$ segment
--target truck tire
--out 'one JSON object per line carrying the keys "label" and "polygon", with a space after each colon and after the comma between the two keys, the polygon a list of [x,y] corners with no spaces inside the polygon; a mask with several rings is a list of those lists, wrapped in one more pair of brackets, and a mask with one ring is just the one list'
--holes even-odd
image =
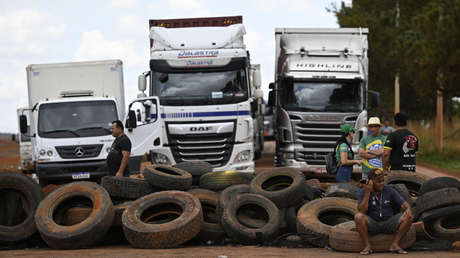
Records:
{"label": "truck tire", "polygon": [[69,226],[78,224],[85,220],[91,213],[93,208],[89,207],[71,207],[73,208],[69,208],[66,212],[65,218],[65,222],[64,223]]}
{"label": "truck tire", "polygon": [[224,239],[225,233],[221,226],[221,219],[217,212],[219,195],[215,192],[209,190],[203,189],[195,189],[187,191],[200,200],[201,205],[203,214],[203,224],[200,231],[195,239],[206,242],[209,241],[219,241]]}
{"label": "truck tire", "polygon": [[429,192],[425,194],[418,197],[416,201],[416,205],[417,215],[421,214],[432,209],[453,205],[460,204],[460,192],[455,188],[444,188],[446,189],[441,189]]}
{"label": "truck tire", "polygon": [[104,187],[111,197],[128,199],[133,200],[137,199],[141,197],[149,194],[155,192],[155,188],[150,185],[145,179],[111,176],[104,176],[101,181],[101,185]]}
{"label": "truck tire", "polygon": [[276,169],[256,176],[250,183],[251,192],[265,196],[276,204],[278,208],[285,208],[298,203],[305,197],[306,180],[302,172],[294,169]]}
{"label": "truck tire", "polygon": [[458,205],[453,205],[445,207],[433,209],[429,211],[423,212],[420,217],[420,222],[421,220],[425,224],[425,228],[430,228],[430,224],[431,226],[435,220],[448,216],[451,216],[455,214],[460,214],[460,204],[456,204]]}
{"label": "truck tire", "polygon": [[418,173],[406,171],[394,171],[389,173],[389,175],[385,177],[385,184],[405,184],[411,195],[411,196],[416,197],[420,195],[420,188],[422,184],[431,179],[429,177]]}
{"label": "truck tire", "polygon": [[203,188],[216,191],[221,191],[232,185],[241,184],[248,184],[251,180],[253,176],[252,173],[239,172],[235,171],[223,171],[219,172],[210,172],[203,175],[200,179],[200,187]]}
{"label": "truck tire", "polygon": [[303,234],[311,236],[308,241],[315,246],[324,247],[328,244],[330,230],[335,225],[329,221],[325,221],[332,224],[327,224],[322,221],[322,217],[329,215],[330,216],[334,215],[342,217],[348,217],[352,220],[357,212],[357,202],[351,199],[347,198],[330,197],[315,200],[303,205],[299,210],[297,216],[297,232]]}
{"label": "truck tire", "polygon": [[444,217],[439,219],[435,220],[432,226],[432,235],[437,238],[449,240],[453,242],[458,241],[460,241],[460,221],[458,218],[460,214],[460,213],[458,213],[453,215]]}
{"label": "truck tire", "polygon": [[192,184],[192,175],[189,173],[181,169],[163,165],[152,165],[144,167],[143,174],[148,183],[154,187],[165,190],[180,190],[184,191],[189,190]]}
{"label": "truck tire", "polygon": [[[180,191],[162,191],[145,196],[133,202],[124,212],[122,218],[123,229],[126,238],[133,247],[140,248],[169,248],[177,246],[194,238],[200,232],[203,222],[203,217],[201,205],[199,199],[188,193]],[[176,213],[174,217],[165,218],[159,214],[168,215]]]}
{"label": "truck tire", "polygon": [[[99,185],[92,182],[81,181],[65,185],[57,189],[48,195],[40,204],[35,214],[35,221],[39,232],[45,242],[51,247],[57,249],[75,249],[88,247],[100,240],[110,228],[114,217],[114,209],[109,195],[105,189]],[[92,210],[89,216],[84,220],[78,224],[72,226],[58,225],[54,218],[54,214],[71,203],[78,203],[87,201],[88,199],[92,204]]]}
{"label": "truck tire", "polygon": [[250,193],[250,189],[249,185],[245,184],[239,184],[237,185],[233,185],[228,187],[220,193],[219,198],[218,210],[217,212],[219,217],[222,217],[224,208],[232,202],[235,197],[241,194],[246,193]]}
{"label": "truck tire", "polygon": [[[41,187],[31,179],[23,174],[10,172],[0,172],[0,195],[2,196],[0,202],[0,241],[9,242],[14,242],[24,240],[32,236],[37,231],[34,219],[35,210],[44,197]],[[18,214],[19,211],[22,215]]]}
{"label": "truck tire", "polygon": [[347,183],[336,183],[338,184],[333,184],[328,187],[325,193],[325,197],[339,197],[348,198],[352,199],[357,200],[359,196],[359,193],[361,189],[354,185]]}
{"label": "truck tire", "polygon": [[199,185],[199,181],[201,176],[206,173],[211,172],[213,171],[213,167],[210,163],[203,161],[192,161],[188,162],[181,162],[174,165],[173,166],[173,167],[181,169],[188,172],[192,175],[192,185]]}
{"label": "truck tire", "polygon": [[297,233],[297,227],[296,229],[297,219],[297,215],[298,211],[302,206],[308,202],[308,201],[305,200],[297,205],[295,205],[291,206],[286,209],[286,221],[289,232],[296,233]]}
{"label": "truck tire", "polygon": [[457,188],[460,192],[460,181],[455,178],[451,177],[436,177],[438,178],[433,178],[427,181],[423,184],[422,185],[420,189],[420,192],[422,195],[426,193],[444,188],[452,188],[450,187]]}
{"label": "truck tire", "polygon": [[410,194],[408,189],[407,188],[404,184],[391,184],[388,186],[390,186],[397,191],[406,202],[412,207],[415,205],[415,201]]}
{"label": "truck tire", "polygon": [[[363,250],[364,246],[360,236],[356,229],[355,221],[349,221],[335,226],[331,228],[329,238],[329,243],[331,247],[335,250],[339,251],[352,252],[359,252]],[[378,234],[376,235],[370,235],[369,238],[373,251],[378,252],[384,252],[388,251],[394,239],[395,234]],[[411,227],[405,236],[400,240],[399,244],[401,248],[405,249],[411,247],[415,243],[416,239],[416,232],[414,226]]]}
{"label": "truck tire", "polygon": [[[222,219],[222,226],[229,237],[242,244],[252,244],[263,243],[273,238],[278,233],[280,225],[280,214],[279,210],[274,203],[267,198],[263,196],[255,194],[242,194],[235,197],[235,198],[229,205],[225,207]],[[241,223],[238,218],[238,213],[246,209],[253,210],[255,209],[259,219],[261,218],[266,221],[262,227],[253,228]]]}
{"label": "truck tire", "polygon": [[114,208],[114,217],[113,221],[112,226],[119,227],[123,226],[122,225],[122,215],[125,210],[128,207],[134,202],[132,201],[128,201],[115,205]]}

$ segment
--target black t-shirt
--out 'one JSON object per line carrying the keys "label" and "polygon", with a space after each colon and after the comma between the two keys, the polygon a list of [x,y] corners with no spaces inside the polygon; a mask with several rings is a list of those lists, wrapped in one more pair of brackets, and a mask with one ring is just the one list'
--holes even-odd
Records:
{"label": "black t-shirt", "polygon": [[416,165],[416,151],[418,151],[418,139],[412,132],[407,129],[401,129],[388,134],[385,144],[383,148],[391,150],[391,153],[389,161],[392,170],[400,170],[415,171]]}
{"label": "black t-shirt", "polygon": [[[129,138],[125,135],[123,133],[123,135],[115,139],[112,145],[109,153],[107,157],[107,165],[109,169],[109,174],[113,176],[114,176],[120,167],[122,159],[123,158],[122,151],[126,151],[130,152],[131,150],[131,142]],[[129,167],[128,165],[123,173],[124,176],[129,176]]]}

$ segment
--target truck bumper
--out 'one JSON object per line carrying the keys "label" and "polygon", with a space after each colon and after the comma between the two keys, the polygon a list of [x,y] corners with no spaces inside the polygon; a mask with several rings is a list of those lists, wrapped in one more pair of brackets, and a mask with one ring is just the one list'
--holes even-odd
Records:
{"label": "truck bumper", "polygon": [[63,162],[41,163],[36,163],[35,166],[37,175],[39,179],[53,181],[73,181],[72,174],[75,173],[88,172],[90,176],[89,180],[98,179],[104,176],[108,175],[108,169],[106,164],[106,160],[93,160],[95,161],[71,162]]}
{"label": "truck bumper", "polygon": [[[326,169],[324,165],[310,165],[303,161],[298,161],[294,159],[280,159],[280,163],[282,167],[290,167],[298,169],[305,172],[326,173]],[[353,173],[362,173],[362,169],[361,166],[353,166]]]}

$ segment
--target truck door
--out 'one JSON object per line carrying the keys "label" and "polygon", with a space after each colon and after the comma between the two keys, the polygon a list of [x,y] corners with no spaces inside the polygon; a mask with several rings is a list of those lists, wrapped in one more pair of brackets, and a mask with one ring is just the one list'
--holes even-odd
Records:
{"label": "truck door", "polygon": [[125,125],[126,129],[125,132],[130,139],[132,144],[131,153],[131,157],[141,157],[148,153],[154,149],[161,146],[161,137],[162,129],[161,116],[159,112],[159,101],[158,97],[147,97],[143,98],[139,98],[133,101],[129,105],[125,121]]}

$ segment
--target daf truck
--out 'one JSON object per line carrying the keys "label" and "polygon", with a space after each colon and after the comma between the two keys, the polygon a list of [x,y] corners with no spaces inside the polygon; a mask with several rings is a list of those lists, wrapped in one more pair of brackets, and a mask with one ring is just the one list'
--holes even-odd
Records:
{"label": "daf truck", "polygon": [[[336,142],[341,136],[340,126],[345,123],[349,124],[358,129],[351,144],[356,156],[360,139],[368,134],[366,126],[368,110],[378,106],[379,98],[378,92],[368,91],[368,43],[367,39],[368,29],[362,28],[312,29],[308,28],[275,28],[276,45],[275,76],[275,82],[270,84],[269,103],[274,109],[275,134],[276,142],[275,165],[293,167],[304,171],[325,173],[325,156],[334,149]],[[354,171],[360,171],[360,167],[355,166]]]}
{"label": "daf truck", "polygon": [[150,156],[152,163],[173,164],[185,161],[205,161],[213,165],[215,171],[232,170],[247,172],[254,172],[254,158],[260,155],[263,149],[263,139],[261,114],[262,92],[260,88],[260,71],[258,66],[251,65],[249,52],[244,43],[245,28],[242,23],[242,16],[159,20],[149,20],[150,36],[150,70],[139,76],[139,96],[158,96],[161,104],[160,113],[163,121],[162,146],[152,151]]}
{"label": "daf truck", "polygon": [[[125,120],[125,107],[122,62],[118,60],[58,63],[48,64],[32,64],[26,67],[28,87],[28,108],[20,109],[19,120],[21,137],[30,137],[31,146],[32,168],[27,171],[36,174],[42,186],[52,182],[66,182],[79,179],[90,180],[98,180],[109,173],[106,164],[106,157],[114,140],[109,129],[113,120]],[[153,148],[153,140],[149,142],[149,148],[144,142],[149,139],[143,135],[140,125],[141,119],[137,120],[134,115],[134,108],[141,110],[146,102],[150,103],[149,112],[154,113],[158,105],[155,98],[146,98],[136,100],[129,105],[130,115],[127,119],[127,124],[129,128],[126,132],[131,139],[133,147],[131,153],[130,165],[131,172],[139,170],[140,162],[144,151]],[[154,126],[160,127],[149,116],[147,126],[142,126],[151,132],[150,136],[154,137],[156,133]],[[152,112],[150,106],[154,107]]]}

